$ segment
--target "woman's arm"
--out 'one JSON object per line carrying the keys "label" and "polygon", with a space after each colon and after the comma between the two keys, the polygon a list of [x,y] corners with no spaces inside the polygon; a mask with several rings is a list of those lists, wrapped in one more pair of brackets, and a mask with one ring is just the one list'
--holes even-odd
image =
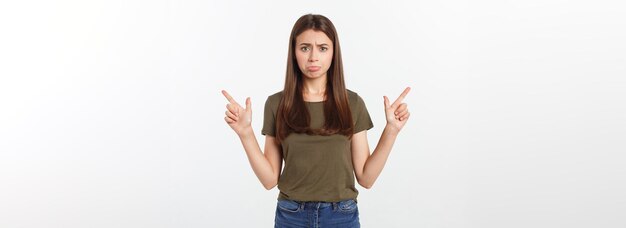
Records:
{"label": "woman's arm", "polygon": [[265,142],[265,153],[262,153],[252,128],[239,135],[240,139],[252,168],[257,177],[266,189],[269,190],[278,184],[278,180],[282,166],[282,157],[279,145],[276,142],[274,137],[267,135]]}
{"label": "woman's arm", "polygon": [[239,137],[248,158],[250,164],[257,177],[266,189],[269,190],[276,186],[282,165],[281,149],[272,136],[266,136],[265,149],[265,154],[261,150],[251,125],[251,119],[252,115],[250,98],[246,98],[246,108],[241,107],[224,89],[222,92],[229,102],[226,106],[227,109],[225,119],[227,123],[235,132]]}
{"label": "woman's arm", "polygon": [[352,152],[353,164],[357,181],[361,186],[367,189],[370,189],[382,171],[384,167],[398,134],[386,126],[373,153],[370,156],[370,151],[367,139],[367,130],[365,130],[353,135],[351,144],[352,146]]}
{"label": "woman's arm", "polygon": [[371,156],[367,138],[367,130],[359,132],[353,135],[351,144],[353,164],[356,178],[360,185],[367,189],[371,188],[383,169],[396,139],[400,131],[406,123],[410,115],[406,103],[401,103],[410,90],[408,86],[398,99],[394,103],[390,105],[387,96],[384,97],[385,112],[387,123],[376,147]]}

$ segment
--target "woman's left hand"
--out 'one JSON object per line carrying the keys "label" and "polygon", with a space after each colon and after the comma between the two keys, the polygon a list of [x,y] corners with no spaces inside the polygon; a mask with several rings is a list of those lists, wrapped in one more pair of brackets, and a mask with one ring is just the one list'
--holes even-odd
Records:
{"label": "woman's left hand", "polygon": [[406,96],[410,90],[410,87],[407,87],[397,99],[391,104],[389,104],[389,99],[384,95],[384,100],[385,112],[387,123],[387,127],[389,127],[395,132],[393,133],[398,133],[403,127],[406,123],[410,115],[408,111],[407,104],[405,103],[401,103]]}

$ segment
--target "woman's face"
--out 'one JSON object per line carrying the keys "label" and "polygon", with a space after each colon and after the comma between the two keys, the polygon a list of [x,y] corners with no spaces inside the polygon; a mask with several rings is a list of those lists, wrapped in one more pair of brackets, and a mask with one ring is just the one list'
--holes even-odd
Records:
{"label": "woman's face", "polygon": [[305,77],[312,78],[317,78],[323,76],[325,76],[332,62],[333,56],[333,43],[325,33],[320,31],[315,31],[311,29],[305,31],[296,37],[296,43],[295,52],[297,61],[299,68],[303,73]]}

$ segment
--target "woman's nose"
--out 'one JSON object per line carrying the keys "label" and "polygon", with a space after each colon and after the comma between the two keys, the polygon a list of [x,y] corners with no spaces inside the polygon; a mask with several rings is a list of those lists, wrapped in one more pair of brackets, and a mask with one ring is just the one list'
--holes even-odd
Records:
{"label": "woman's nose", "polygon": [[313,50],[310,53],[309,57],[309,61],[312,62],[317,61],[318,59],[318,55],[317,51]]}

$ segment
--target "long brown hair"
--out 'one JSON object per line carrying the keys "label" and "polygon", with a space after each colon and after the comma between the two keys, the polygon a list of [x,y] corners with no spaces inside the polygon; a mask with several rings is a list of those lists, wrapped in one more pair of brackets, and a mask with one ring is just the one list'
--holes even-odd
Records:
{"label": "long brown hair", "polygon": [[[283,141],[291,132],[325,136],[339,133],[347,136],[351,138],[353,131],[353,123],[351,112],[348,101],[348,96],[344,81],[342,61],[340,47],[336,29],[330,20],[323,15],[308,14],[299,18],[294,25],[290,36],[286,75],[282,98],[279,104],[278,108],[276,124],[276,138],[279,143]],[[311,118],[303,98],[303,74],[297,64],[297,60],[295,55],[296,37],[308,29],[324,32],[333,42],[333,56],[331,65],[327,72],[326,99],[323,103],[325,123],[322,129],[311,129],[309,126]]]}

